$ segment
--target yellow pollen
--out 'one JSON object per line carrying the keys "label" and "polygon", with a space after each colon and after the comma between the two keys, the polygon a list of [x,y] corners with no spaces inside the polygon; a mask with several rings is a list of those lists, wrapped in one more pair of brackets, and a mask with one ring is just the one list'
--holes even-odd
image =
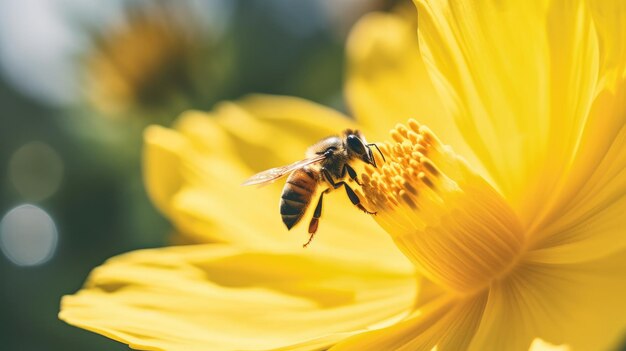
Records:
{"label": "yellow pollen", "polygon": [[471,294],[484,288],[507,272],[514,266],[522,251],[524,243],[524,234],[519,220],[501,196],[483,179],[469,168],[466,164],[450,147],[445,145],[426,127],[410,119],[406,125],[398,125],[390,133],[392,141],[379,145],[387,161],[378,168],[368,167],[361,177],[363,198],[369,207],[379,212],[375,219],[392,237],[398,246],[425,276],[449,290],[462,294]]}

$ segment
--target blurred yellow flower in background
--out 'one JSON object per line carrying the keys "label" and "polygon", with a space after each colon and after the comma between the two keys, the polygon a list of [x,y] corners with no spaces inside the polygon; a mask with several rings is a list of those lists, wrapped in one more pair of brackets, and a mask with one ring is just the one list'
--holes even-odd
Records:
{"label": "blurred yellow flower in background", "polygon": [[414,23],[394,14],[369,14],[356,25],[348,41],[347,100],[359,126],[370,139],[379,139],[391,128],[392,141],[380,145],[388,159],[383,167],[363,173],[362,197],[380,213],[374,218],[359,213],[341,196],[332,196],[313,247],[302,251],[303,227],[287,235],[274,204],[278,201],[281,186],[276,184],[256,191],[238,186],[251,173],[297,160],[312,142],[356,123],[336,112],[298,98],[255,96],[233,103],[222,103],[212,113],[186,112],[171,129],[154,126],[145,131],[145,184],[154,203],[188,240],[204,244],[139,251],[116,257],[94,271],[82,291],[63,299],[60,317],[67,322],[146,350],[263,350],[270,349],[395,350],[505,350],[548,349],[552,344],[579,350],[616,348],[626,333],[626,216],[626,151],[626,49],[621,38],[626,20],[626,7],[621,1],[456,2],[419,0],[419,37],[414,36]]}
{"label": "blurred yellow flower in background", "polygon": [[[102,29],[92,31],[92,48],[83,57],[86,85],[86,96],[89,102],[106,116],[117,117],[134,115],[143,116],[152,114],[151,118],[154,122],[154,113],[177,113],[182,109],[194,107],[196,102],[189,99],[200,98],[209,85],[219,85],[219,74],[213,69],[216,55],[210,55],[215,44],[193,8],[183,3],[174,6],[163,3],[153,3],[148,5],[138,6],[126,5],[123,20],[113,23]],[[211,82],[197,81],[201,77],[211,77]]]}

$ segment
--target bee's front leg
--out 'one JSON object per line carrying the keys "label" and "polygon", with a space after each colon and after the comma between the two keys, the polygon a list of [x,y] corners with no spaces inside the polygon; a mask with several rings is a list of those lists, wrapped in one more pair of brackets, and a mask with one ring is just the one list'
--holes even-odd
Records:
{"label": "bee's front leg", "polygon": [[357,177],[358,177],[356,172],[352,167],[347,164],[345,164],[342,170],[342,177],[346,175],[344,174],[347,172],[350,178],[356,182],[359,186],[362,186],[361,182],[359,181]]}
{"label": "bee's front leg", "polygon": [[344,186],[347,194],[351,202],[361,210],[368,214],[374,215],[377,213],[368,210],[362,205],[359,197],[347,183],[343,181],[336,182],[332,179],[332,175],[328,171],[327,169],[323,168],[321,170],[323,176],[328,183],[335,189],[339,188],[340,186]]}

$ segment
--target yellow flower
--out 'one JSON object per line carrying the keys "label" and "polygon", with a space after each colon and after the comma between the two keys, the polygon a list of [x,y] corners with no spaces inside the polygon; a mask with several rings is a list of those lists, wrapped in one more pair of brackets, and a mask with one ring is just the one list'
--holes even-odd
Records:
{"label": "yellow flower", "polygon": [[123,21],[92,35],[93,49],[84,56],[84,67],[86,78],[85,94],[90,103],[107,116],[118,117],[124,115],[151,114],[154,120],[154,115],[159,109],[172,108],[176,111],[181,111],[180,105],[188,107],[191,102],[184,100],[197,97],[192,95],[198,88],[194,75],[205,72],[198,72],[198,62],[205,60],[204,65],[210,67],[211,63],[206,61],[206,57],[199,57],[207,48],[208,40],[191,8],[182,4],[176,7],[153,3],[143,7],[130,7],[125,9]]}
{"label": "yellow flower", "polygon": [[[184,235],[199,242],[216,241],[220,243],[140,251],[114,258],[93,272],[83,290],[62,300],[61,319],[145,350],[257,350],[261,349],[332,350],[509,350],[546,349],[599,350],[617,347],[626,333],[626,172],[626,50],[621,35],[625,30],[626,9],[621,1],[425,1],[418,4],[420,50],[411,24],[393,15],[372,14],[355,27],[348,43],[349,68],[347,98],[360,126],[371,139],[381,138],[383,130],[392,128],[392,140],[380,146],[388,157],[385,166],[362,173],[361,197],[379,212],[375,219],[358,212],[340,195],[330,197],[313,247],[301,250],[306,227],[286,234],[275,207],[281,186],[275,185],[253,192],[237,185],[253,172],[295,161],[311,141],[353,125],[334,111],[294,98],[258,96],[220,105],[213,113],[188,112],[170,129],[152,127],[146,131],[146,183],[153,201]],[[411,115],[420,121],[397,125]],[[438,89],[442,104],[431,92]]]}

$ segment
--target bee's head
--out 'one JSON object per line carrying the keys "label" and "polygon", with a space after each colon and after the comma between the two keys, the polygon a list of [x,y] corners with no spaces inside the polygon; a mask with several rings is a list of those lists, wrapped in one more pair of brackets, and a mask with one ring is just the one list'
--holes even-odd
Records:
{"label": "bee's head", "polygon": [[359,159],[366,163],[370,164],[375,167],[377,167],[376,162],[370,147],[371,146],[376,144],[367,144],[367,143],[363,135],[357,130],[345,130],[346,138],[346,145],[348,150],[348,154]]}

